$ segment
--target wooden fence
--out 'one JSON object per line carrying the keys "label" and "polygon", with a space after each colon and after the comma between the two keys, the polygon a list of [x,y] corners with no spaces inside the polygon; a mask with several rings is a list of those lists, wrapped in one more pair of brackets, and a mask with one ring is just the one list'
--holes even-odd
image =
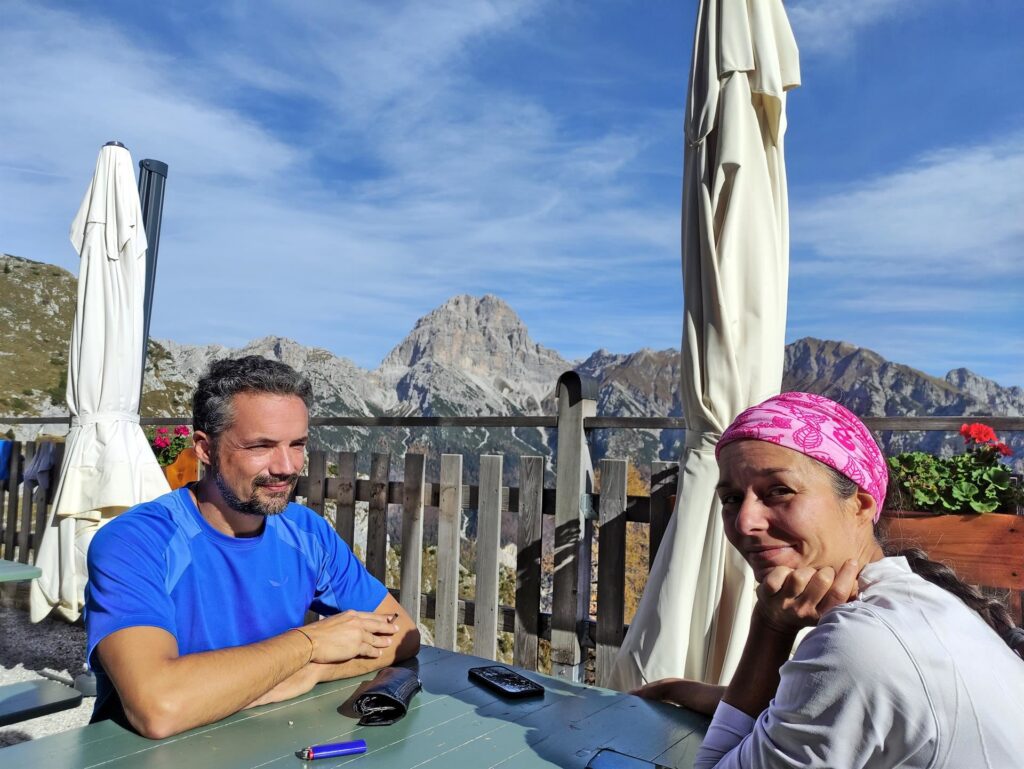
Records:
{"label": "wooden fence", "polygon": [[[322,515],[333,501],[335,529],[350,546],[363,548],[367,569],[383,582],[387,573],[387,506],[398,506],[401,520],[399,583],[393,592],[410,615],[434,620],[434,643],[443,648],[455,649],[458,624],[474,627],[473,654],[496,659],[498,632],[513,633],[513,663],[529,669],[538,669],[540,639],[551,641],[552,670],[567,675],[582,675],[582,648],[596,647],[596,681],[604,682],[625,632],[626,522],[646,523],[650,560],[658,550],[672,510],[678,467],[676,463],[654,463],[649,496],[627,495],[628,461],[607,458],[599,463],[601,493],[585,492],[584,507],[590,510],[578,532],[557,529],[558,492],[543,485],[545,458],[538,456],[520,456],[518,486],[502,487],[502,455],[481,455],[478,485],[463,484],[463,455],[442,454],[439,480],[426,480],[424,454],[406,453],[402,480],[389,480],[390,454],[372,453],[368,480],[356,478],[357,453],[312,451],[309,456],[308,475],[301,477],[295,493]],[[501,518],[511,518],[516,548],[514,606],[499,604],[499,574]],[[433,593],[422,593],[424,513],[428,507],[437,510],[437,562]],[[459,564],[462,515],[465,510],[476,510],[475,564]],[[554,562],[552,615],[540,611],[543,562]],[[474,597],[459,597],[460,565],[476,574]],[[366,542],[356,542],[356,503],[367,503]],[[567,602],[557,577],[559,568],[573,576],[570,612],[558,612]],[[544,525],[555,528],[552,551],[545,553]],[[590,555],[597,544],[596,598],[594,594]],[[338,468],[333,476],[327,472],[329,465]],[[559,621],[566,634],[558,637]],[[590,608],[596,603],[595,619]]]}
{"label": "wooden fence", "polygon": [[[651,561],[660,545],[672,508],[678,464],[654,463],[649,496],[626,495],[627,460],[605,459],[600,462],[601,493],[585,492],[583,508],[588,512],[575,547],[564,530],[554,537],[564,550],[554,565],[580,577],[573,580],[573,612],[557,612],[558,601],[564,601],[556,586],[552,614],[542,612],[542,571],[545,560],[544,528],[554,526],[558,496],[556,489],[544,487],[545,457],[519,457],[519,486],[502,486],[503,456],[481,455],[478,485],[463,484],[463,455],[442,455],[439,480],[426,480],[424,454],[409,453],[404,456],[402,478],[390,479],[391,455],[377,452],[371,455],[369,479],[356,477],[357,453],[310,451],[307,474],[300,477],[295,494],[322,516],[332,506],[335,530],[352,547],[362,549],[368,570],[381,581],[387,580],[388,510],[401,516],[399,583],[391,590],[411,616],[434,620],[434,644],[455,650],[459,624],[474,627],[473,654],[496,659],[498,632],[513,633],[513,663],[529,669],[538,670],[540,640],[552,641],[551,658],[564,675],[583,676],[583,649],[596,646],[597,682],[604,682],[624,634],[626,521],[646,524]],[[0,520],[0,558],[31,563],[50,512],[64,444],[55,444],[52,472],[19,487],[16,481],[37,455],[37,443],[14,443],[3,492]],[[514,606],[499,604],[499,557],[502,516],[513,518],[516,549],[516,582]],[[428,507],[437,509],[436,574],[430,576],[437,588],[429,594],[422,593],[424,512]],[[477,511],[475,563],[460,563],[460,540],[464,511]],[[594,520],[599,521],[595,619],[591,618],[592,591],[590,554],[595,541]],[[467,599],[459,596],[460,566],[476,574],[474,597]],[[366,540],[356,542],[356,507],[366,504]],[[563,621],[566,633],[557,647],[556,621]]]}
{"label": "wooden fence", "polygon": [[30,563],[39,545],[49,513],[63,458],[64,446],[62,442],[16,442],[12,443],[4,479],[0,483],[0,556],[7,560]]}
{"label": "wooden fence", "polygon": [[[310,451],[307,474],[301,478],[295,493],[321,515],[333,506],[336,531],[351,545],[362,547],[368,569],[381,580],[386,579],[389,505],[400,507],[401,537],[398,584],[393,590],[410,615],[435,621],[434,643],[454,649],[460,624],[474,627],[474,653],[495,659],[499,632],[513,633],[513,663],[537,670],[542,639],[550,642],[552,673],[577,680],[584,676],[586,649],[595,649],[594,678],[603,684],[624,636],[627,522],[645,525],[650,565],[658,551],[672,513],[678,473],[676,463],[653,463],[648,495],[627,495],[628,462],[617,458],[600,461],[600,493],[595,492],[586,432],[606,428],[681,429],[684,423],[678,418],[596,418],[596,390],[572,371],[558,379],[558,417],[331,417],[311,419],[311,425],[352,426],[497,426],[557,428],[556,487],[544,488],[545,457],[520,456],[518,486],[502,487],[504,456],[481,455],[478,484],[464,484],[462,455],[442,455],[439,477],[427,479],[425,455],[410,452],[401,459],[404,471],[400,480],[390,478],[391,455],[371,454],[368,479],[356,477],[357,453]],[[18,480],[40,452],[39,443],[14,444],[0,505],[0,556],[30,563],[49,513],[63,446],[57,443],[49,454],[56,464],[50,473],[33,477],[19,490]],[[998,542],[990,537],[985,547],[999,548],[1007,576],[988,571],[995,587],[1023,590],[1024,552],[1018,534],[1024,530],[1016,516]],[[516,556],[515,605],[499,604],[499,556],[502,514],[514,517]],[[433,592],[423,593],[423,533],[426,508],[437,508],[437,566]],[[957,430],[962,417],[865,419],[874,430]],[[459,564],[462,512],[467,509],[478,511],[474,564]],[[947,522],[936,542],[930,542],[928,532],[915,535],[924,547],[941,542],[955,566],[957,553]],[[551,614],[540,611],[545,555],[551,563]],[[474,597],[459,597],[460,565],[476,570]],[[974,417],[1005,431],[1024,429],[1021,418]],[[356,504],[367,505],[366,543],[355,542]],[[146,424],[177,424],[189,419],[143,419]],[[23,423],[54,422],[52,417],[11,420]],[[1019,591],[1012,606],[1020,613]],[[554,536],[541,535],[550,526]]]}

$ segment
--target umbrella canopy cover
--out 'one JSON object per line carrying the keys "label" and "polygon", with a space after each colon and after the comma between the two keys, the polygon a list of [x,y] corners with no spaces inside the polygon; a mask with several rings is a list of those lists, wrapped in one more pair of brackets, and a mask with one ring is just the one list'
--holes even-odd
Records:
{"label": "umbrella canopy cover", "polygon": [[686,447],[681,463],[676,509],[655,560],[643,596],[613,670],[612,686],[626,690],[667,676],[727,683],[735,668],[747,633],[754,595],[752,574],[742,558],[725,541],[715,489],[719,477],[713,449],[722,432],[743,409],[778,392],[782,381],[788,281],[788,209],[784,154],[786,92],[800,83],[798,52],[781,0],[702,0],[698,13],[687,105],[682,230],[684,309],[681,392],[687,427]]}
{"label": "umbrella canopy cover", "polygon": [[94,176],[71,227],[70,238],[81,259],[77,306],[70,346],[67,399],[72,421],[50,518],[35,561],[44,575],[32,584],[30,599],[32,621],[39,621],[55,607],[70,621],[80,616],[86,575],[84,558],[91,536],[102,522],[132,506],[170,490],[139,423],[142,364],[146,238],[130,152],[122,146],[107,146],[101,149]]}

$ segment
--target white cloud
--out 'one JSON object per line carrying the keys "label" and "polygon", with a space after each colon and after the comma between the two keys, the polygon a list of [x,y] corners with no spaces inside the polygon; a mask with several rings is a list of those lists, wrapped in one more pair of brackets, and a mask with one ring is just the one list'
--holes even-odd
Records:
{"label": "white cloud", "polygon": [[925,4],[924,0],[801,0],[786,4],[786,11],[801,53],[812,55],[837,56],[848,52],[852,47],[858,35],[867,29],[888,19],[908,16]]}
{"label": "white cloud", "polygon": [[887,272],[899,275],[925,274],[969,277],[981,269],[989,273],[1021,275],[1024,240],[1024,148],[1024,132],[981,145],[952,147],[924,155],[896,173],[860,181],[813,201],[793,201],[792,242],[809,247],[822,258],[814,267],[825,272],[855,272],[885,265]]}
{"label": "white cloud", "polygon": [[[621,270],[659,266],[678,281],[678,199],[652,206],[633,189],[639,156],[650,141],[678,132],[677,113],[647,113],[635,125],[583,134],[534,98],[477,81],[473,61],[489,43],[516,30],[539,5],[480,1],[394,6],[356,3],[266,7],[258,14],[239,4],[226,4],[209,13],[231,15],[224,23],[188,24],[190,51],[143,48],[114,23],[26,4],[14,6],[0,36],[1,98],[7,106],[0,145],[1,249],[76,269],[65,235],[103,140],[119,138],[140,158],[153,156],[170,164],[153,334],[182,341],[238,342],[272,333],[290,336],[372,365],[405,334],[418,316],[456,293],[498,292],[514,305],[548,307],[530,322],[550,347],[580,334],[551,318],[563,303],[579,311],[579,324],[587,327],[637,309],[623,297],[621,308],[592,298],[622,283]],[[358,166],[335,174],[323,166]]]}
{"label": "white cloud", "polygon": [[980,144],[950,147],[920,156],[893,173],[863,179],[811,199],[806,196],[791,202],[792,269],[789,332],[792,338],[809,335],[848,340],[880,352],[883,356],[938,375],[963,365],[1007,385],[1021,382],[1019,330],[1024,319],[1024,193],[1024,134],[1017,133]]}

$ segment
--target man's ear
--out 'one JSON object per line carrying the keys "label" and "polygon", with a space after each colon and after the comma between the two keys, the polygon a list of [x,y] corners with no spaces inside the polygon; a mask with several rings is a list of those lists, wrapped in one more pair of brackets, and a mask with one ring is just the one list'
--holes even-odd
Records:
{"label": "man's ear", "polygon": [[213,442],[209,435],[203,431],[194,431],[192,437],[196,455],[200,462],[207,466],[212,466],[214,447]]}

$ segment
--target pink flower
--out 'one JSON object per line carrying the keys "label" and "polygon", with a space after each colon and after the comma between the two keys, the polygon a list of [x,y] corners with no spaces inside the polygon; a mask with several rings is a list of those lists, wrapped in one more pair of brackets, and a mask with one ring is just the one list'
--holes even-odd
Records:
{"label": "pink flower", "polygon": [[169,428],[165,426],[161,426],[155,430],[156,435],[165,435],[169,433]]}
{"label": "pink flower", "polygon": [[184,425],[180,425],[174,428],[174,434],[177,436],[186,437],[191,433],[188,427]]}
{"label": "pink flower", "polygon": [[170,444],[170,439],[165,436],[158,436],[154,438],[153,444],[156,448],[161,449],[167,448]]}

